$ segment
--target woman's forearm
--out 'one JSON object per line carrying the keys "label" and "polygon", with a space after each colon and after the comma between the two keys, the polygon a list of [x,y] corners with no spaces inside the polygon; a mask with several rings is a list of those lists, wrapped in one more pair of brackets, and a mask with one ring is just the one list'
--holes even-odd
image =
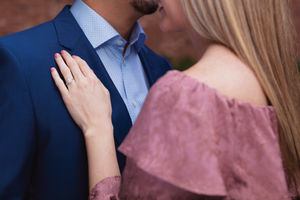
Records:
{"label": "woman's forearm", "polygon": [[89,175],[89,186],[90,192],[94,186],[100,181],[106,178],[111,176],[120,175],[119,167],[118,165],[115,147],[114,142],[113,129],[112,125],[99,130],[92,129],[88,130],[84,133],[86,142],[87,153],[88,157]]}
{"label": "woman's forearm", "polygon": [[85,61],[76,56],[71,57],[69,53],[63,50],[61,54],[55,54],[55,59],[67,83],[66,85],[55,68],[51,68],[52,76],[62,96],[64,102],[69,112],[74,120],[83,131],[86,142],[89,170],[89,184],[90,190],[100,181],[110,176],[120,175],[116,154],[114,142],[113,128],[111,120],[112,110],[109,92],[89,67]]}

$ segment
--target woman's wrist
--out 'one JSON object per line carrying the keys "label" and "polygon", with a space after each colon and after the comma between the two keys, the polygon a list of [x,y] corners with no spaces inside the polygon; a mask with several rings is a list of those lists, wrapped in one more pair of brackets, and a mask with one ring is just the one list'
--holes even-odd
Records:
{"label": "woman's wrist", "polygon": [[84,131],[85,140],[86,144],[89,167],[89,184],[90,190],[100,181],[108,177],[115,175],[120,175],[116,154],[113,131],[113,127],[111,123],[108,123],[102,126],[97,126],[89,127],[85,133]]}
{"label": "woman's wrist", "polygon": [[85,138],[89,138],[100,137],[106,136],[113,135],[113,126],[111,122],[107,122],[109,123],[103,123],[102,125],[90,126],[85,129],[85,131],[83,131]]}

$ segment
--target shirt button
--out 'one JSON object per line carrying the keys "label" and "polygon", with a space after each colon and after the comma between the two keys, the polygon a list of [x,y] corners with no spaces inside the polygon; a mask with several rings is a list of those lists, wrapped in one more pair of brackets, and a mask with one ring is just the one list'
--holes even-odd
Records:
{"label": "shirt button", "polygon": [[119,40],[118,42],[117,40],[117,45],[119,45],[119,46],[123,45],[123,41]]}
{"label": "shirt button", "polygon": [[126,60],[123,61],[124,66],[126,66]]}
{"label": "shirt button", "polygon": [[135,101],[133,101],[133,106],[136,107],[137,107],[137,102]]}

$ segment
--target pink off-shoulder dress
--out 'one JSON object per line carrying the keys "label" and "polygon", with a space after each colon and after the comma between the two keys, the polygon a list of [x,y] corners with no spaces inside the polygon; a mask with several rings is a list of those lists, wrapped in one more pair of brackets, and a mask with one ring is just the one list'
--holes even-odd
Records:
{"label": "pink off-shoulder dress", "polygon": [[176,70],[169,72],[152,87],[136,122],[119,149],[123,153],[127,156],[127,163],[123,176],[108,177],[97,184],[93,189],[90,195],[89,200],[107,200],[111,199],[130,200],[179,200],[183,199],[192,200],[230,199],[239,200],[279,200],[288,199],[288,190],[283,167],[279,143],[277,118],[274,108],[270,106],[256,106],[223,96],[217,91]]}

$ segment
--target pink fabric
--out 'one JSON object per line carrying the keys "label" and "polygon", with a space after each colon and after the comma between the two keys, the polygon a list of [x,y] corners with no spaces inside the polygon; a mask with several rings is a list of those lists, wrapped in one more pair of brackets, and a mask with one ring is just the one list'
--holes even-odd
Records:
{"label": "pink fabric", "polygon": [[[278,134],[278,125],[275,110],[270,106],[255,106],[248,103],[242,103],[235,99],[230,99],[222,95],[215,90],[177,71],[170,71],[152,87],[137,120],[119,150],[127,156],[128,160],[123,176],[120,194],[115,193],[115,198],[122,199],[159,199],[163,200],[174,199],[226,199],[250,199],[279,200],[288,199],[288,191],[282,164]],[[109,177],[98,184],[100,184],[108,180],[115,180],[117,177]],[[106,198],[93,198],[98,200]],[[103,189],[98,187],[98,191]]]}
{"label": "pink fabric", "polygon": [[106,200],[115,199],[116,194],[118,194],[120,190],[121,180],[121,176],[112,176],[101,181],[93,188],[89,196],[89,200]]}

